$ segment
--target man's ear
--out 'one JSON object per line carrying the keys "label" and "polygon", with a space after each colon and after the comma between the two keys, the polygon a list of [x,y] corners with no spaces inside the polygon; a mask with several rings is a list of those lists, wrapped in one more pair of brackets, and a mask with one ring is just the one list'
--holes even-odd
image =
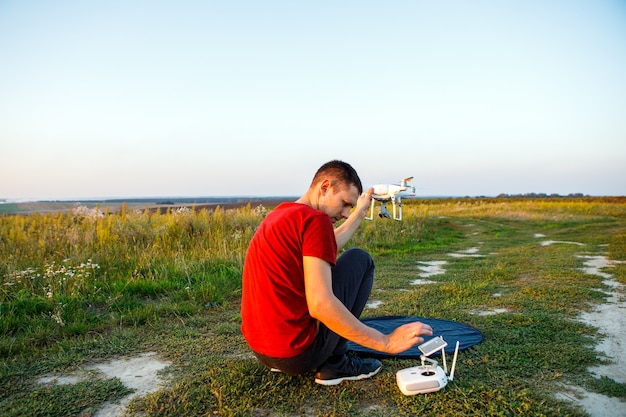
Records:
{"label": "man's ear", "polygon": [[331,186],[331,181],[328,179],[323,179],[320,185],[320,190],[323,196],[324,195],[330,190]]}

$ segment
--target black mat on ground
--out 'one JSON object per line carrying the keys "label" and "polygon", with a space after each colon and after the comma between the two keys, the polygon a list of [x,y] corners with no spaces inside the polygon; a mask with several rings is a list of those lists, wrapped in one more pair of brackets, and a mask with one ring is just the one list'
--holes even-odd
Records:
{"label": "black mat on ground", "polygon": [[[412,322],[417,321],[430,325],[433,329],[433,336],[424,337],[425,342],[436,336],[441,336],[449,344],[445,349],[446,354],[453,354],[457,341],[460,341],[459,348],[460,351],[464,350],[479,343],[483,340],[483,336],[481,332],[475,328],[463,323],[448,320],[428,318],[424,318],[415,316],[383,316],[379,317],[363,318],[362,322],[386,334],[388,334],[401,325]],[[421,354],[417,345],[406,351],[395,355],[385,353],[366,348],[352,342],[348,342],[348,348],[361,356],[384,358],[419,358]],[[430,356],[432,357],[441,356],[440,352]]]}

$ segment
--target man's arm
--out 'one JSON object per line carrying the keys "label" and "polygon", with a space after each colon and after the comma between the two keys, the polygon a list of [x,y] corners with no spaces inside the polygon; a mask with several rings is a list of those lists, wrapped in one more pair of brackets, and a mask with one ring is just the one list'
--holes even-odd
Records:
{"label": "man's arm", "polygon": [[358,228],[361,222],[367,215],[371,202],[371,196],[373,192],[373,188],[371,188],[359,197],[356,207],[351,212],[349,217],[338,227],[334,231],[338,249],[339,251],[346,244]]}
{"label": "man's arm", "polygon": [[386,335],[364,324],[348,310],[334,294],[332,290],[332,276],[330,264],[319,258],[304,256],[305,292],[310,315],[321,322],[334,332],[347,339],[362,346],[384,352],[393,354],[402,352],[423,341],[420,335],[432,335],[432,329],[427,325],[417,322],[409,323],[399,327],[390,334]]}

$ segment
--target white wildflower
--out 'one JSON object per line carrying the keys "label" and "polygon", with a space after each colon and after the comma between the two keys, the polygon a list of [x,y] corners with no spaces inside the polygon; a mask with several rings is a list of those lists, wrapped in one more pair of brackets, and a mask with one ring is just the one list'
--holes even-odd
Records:
{"label": "white wildflower", "polygon": [[74,218],[86,218],[93,219],[100,218],[104,217],[104,213],[100,211],[96,208],[89,209],[87,206],[80,205],[70,210]]}
{"label": "white wildflower", "polygon": [[264,217],[266,216],[268,211],[267,210],[263,205],[257,205],[259,206],[255,207],[253,211],[255,215],[259,216]]}
{"label": "white wildflower", "polygon": [[192,210],[188,207],[180,207],[178,208],[172,212],[175,215],[186,215],[192,212]]}
{"label": "white wildflower", "polygon": [[50,316],[61,326],[65,326],[65,324],[63,321],[61,317],[61,311],[58,310]]}

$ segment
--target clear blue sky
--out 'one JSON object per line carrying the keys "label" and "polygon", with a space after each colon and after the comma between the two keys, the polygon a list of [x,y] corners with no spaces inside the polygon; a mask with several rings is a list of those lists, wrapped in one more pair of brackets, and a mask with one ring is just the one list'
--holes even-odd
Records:
{"label": "clear blue sky", "polygon": [[489,195],[537,192],[566,194],[577,192],[593,195],[626,195],[626,0],[450,1],[70,1],[0,0],[0,198],[41,199],[165,196],[300,195],[306,190],[315,170],[325,161],[337,158],[350,162],[359,172],[365,185],[394,182],[411,175],[421,195]]}

